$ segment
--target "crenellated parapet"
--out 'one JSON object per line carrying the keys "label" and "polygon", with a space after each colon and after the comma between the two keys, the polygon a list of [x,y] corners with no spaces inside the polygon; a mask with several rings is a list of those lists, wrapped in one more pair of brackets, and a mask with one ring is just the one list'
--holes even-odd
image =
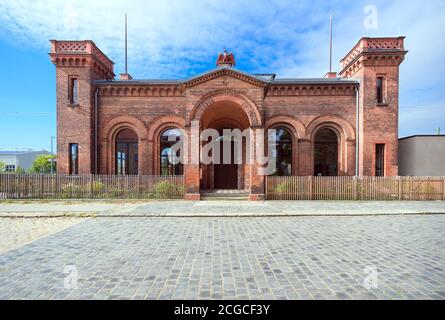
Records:
{"label": "crenellated parapet", "polygon": [[51,50],[49,54],[53,63],[58,67],[90,67],[103,79],[114,79],[114,62],[107,57],[91,40],[77,41],[66,41],[50,40],[51,44]]}
{"label": "crenellated parapet", "polygon": [[339,74],[340,76],[348,78],[352,76],[364,66],[372,65],[379,66],[398,66],[403,61],[404,57],[407,52],[404,48],[404,41],[405,37],[377,38],[371,38],[365,37],[360,39],[358,43],[354,47],[341,61],[343,69]]}

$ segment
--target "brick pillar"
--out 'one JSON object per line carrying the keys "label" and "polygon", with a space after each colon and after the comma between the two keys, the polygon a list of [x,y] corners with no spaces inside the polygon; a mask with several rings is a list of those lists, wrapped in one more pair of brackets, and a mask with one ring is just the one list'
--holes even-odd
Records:
{"label": "brick pillar", "polygon": [[146,171],[148,175],[153,175],[160,174],[155,171],[155,161],[159,161],[159,155],[156,155],[154,152],[154,144],[153,140],[148,140],[146,141],[147,149],[147,155],[148,153],[147,162],[147,171]]}
{"label": "brick pillar", "polygon": [[309,140],[303,139],[299,139],[298,144],[298,150],[299,154],[297,158],[299,162],[298,161],[298,165],[297,172],[298,170],[298,175],[303,176],[312,176],[314,172],[313,165],[313,158],[311,145],[311,141]]}
{"label": "brick pillar", "polygon": [[150,155],[149,153],[148,140],[145,138],[140,138],[138,144],[139,142],[139,152],[138,156],[139,164],[138,173],[141,174],[145,175],[149,173],[148,171]]}
{"label": "brick pillar", "polygon": [[355,163],[356,153],[355,155],[356,149],[356,144],[355,140],[347,140],[346,143],[346,156],[345,154],[346,162],[345,175],[350,176],[354,176],[355,174]]}
{"label": "brick pillar", "polygon": [[184,165],[185,192],[185,200],[200,200],[200,160],[199,162],[200,147],[199,126],[192,129],[191,125],[185,128],[185,132],[188,138],[187,141],[188,146],[187,147],[188,153],[187,157],[188,161]]}
{"label": "brick pillar", "polygon": [[265,143],[262,141],[257,141],[257,136],[256,134],[257,128],[252,128],[253,135],[251,141],[254,146],[253,150],[253,155],[250,156],[253,160],[252,163],[248,166],[250,170],[250,191],[249,200],[256,201],[265,199],[265,189],[264,182],[265,184],[265,179],[264,175],[260,172],[261,166],[256,160],[256,151],[258,148],[258,143]]}

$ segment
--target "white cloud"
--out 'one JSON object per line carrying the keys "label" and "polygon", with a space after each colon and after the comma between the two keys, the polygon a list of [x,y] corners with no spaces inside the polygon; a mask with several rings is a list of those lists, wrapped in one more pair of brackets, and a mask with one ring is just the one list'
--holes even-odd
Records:
{"label": "white cloud", "polygon": [[[92,39],[116,64],[116,73],[123,72],[123,34],[124,12],[129,14],[129,70],[136,78],[183,78],[212,67],[218,52],[225,48],[234,52],[239,68],[252,72],[273,72],[286,77],[319,77],[324,75],[328,68],[328,25],[329,9],[334,12],[334,62],[338,62],[362,36],[396,36],[398,31],[407,36],[406,48],[410,51],[401,68],[401,105],[412,106],[421,105],[426,107],[436,105],[444,98],[442,87],[445,77],[444,43],[442,33],[445,28],[444,16],[445,4],[443,0],[432,0],[425,2],[399,0],[387,1],[382,0],[364,1],[294,1],[228,0],[224,1],[200,0],[172,0],[92,1],[74,0],[70,1],[48,0],[0,0],[0,37],[19,46],[30,46],[48,50],[48,39]],[[375,5],[379,13],[378,30],[364,30],[364,7],[369,4]]]}

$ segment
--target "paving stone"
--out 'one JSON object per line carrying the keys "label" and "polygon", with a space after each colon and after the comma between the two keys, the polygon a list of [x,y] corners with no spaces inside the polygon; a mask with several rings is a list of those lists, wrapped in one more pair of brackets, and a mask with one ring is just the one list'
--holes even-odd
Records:
{"label": "paving stone", "polygon": [[[241,218],[158,218],[105,218],[85,220],[61,231],[0,255],[0,298],[7,299],[258,299],[445,299],[445,242],[445,215],[420,215],[416,216],[298,217]],[[78,276],[78,289],[66,289],[64,285],[69,273],[64,273],[66,266],[74,267]],[[366,269],[376,270],[377,288],[368,290],[363,286],[370,274]]]}

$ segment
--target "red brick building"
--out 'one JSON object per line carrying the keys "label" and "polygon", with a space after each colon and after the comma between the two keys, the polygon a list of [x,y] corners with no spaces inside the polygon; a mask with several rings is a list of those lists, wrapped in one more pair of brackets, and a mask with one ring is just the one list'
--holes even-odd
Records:
{"label": "red brick building", "polygon": [[[236,189],[248,191],[252,200],[262,198],[264,194],[264,176],[258,174],[258,164],[244,163],[235,165],[190,163],[176,165],[169,162],[172,142],[166,137],[185,135],[191,142],[187,158],[200,153],[202,148],[193,149],[192,145],[204,146],[199,136],[192,135],[192,124],[198,124],[199,129],[250,129],[254,132],[263,129],[277,128],[277,168],[275,175],[356,175],[383,175],[390,176],[397,175],[399,65],[406,54],[403,37],[391,38],[362,38],[357,44],[341,61],[343,68],[339,74],[329,73],[323,78],[303,79],[297,78],[281,79],[272,74],[252,74],[235,69],[235,56],[226,52],[218,55],[216,69],[185,79],[173,80],[133,80],[129,74],[122,74],[116,81],[112,61],[90,41],[51,41],[50,57],[57,69],[57,116],[58,172],[62,174],[185,174],[187,199],[198,199],[203,190]],[[250,141],[256,146],[259,141]]]}

